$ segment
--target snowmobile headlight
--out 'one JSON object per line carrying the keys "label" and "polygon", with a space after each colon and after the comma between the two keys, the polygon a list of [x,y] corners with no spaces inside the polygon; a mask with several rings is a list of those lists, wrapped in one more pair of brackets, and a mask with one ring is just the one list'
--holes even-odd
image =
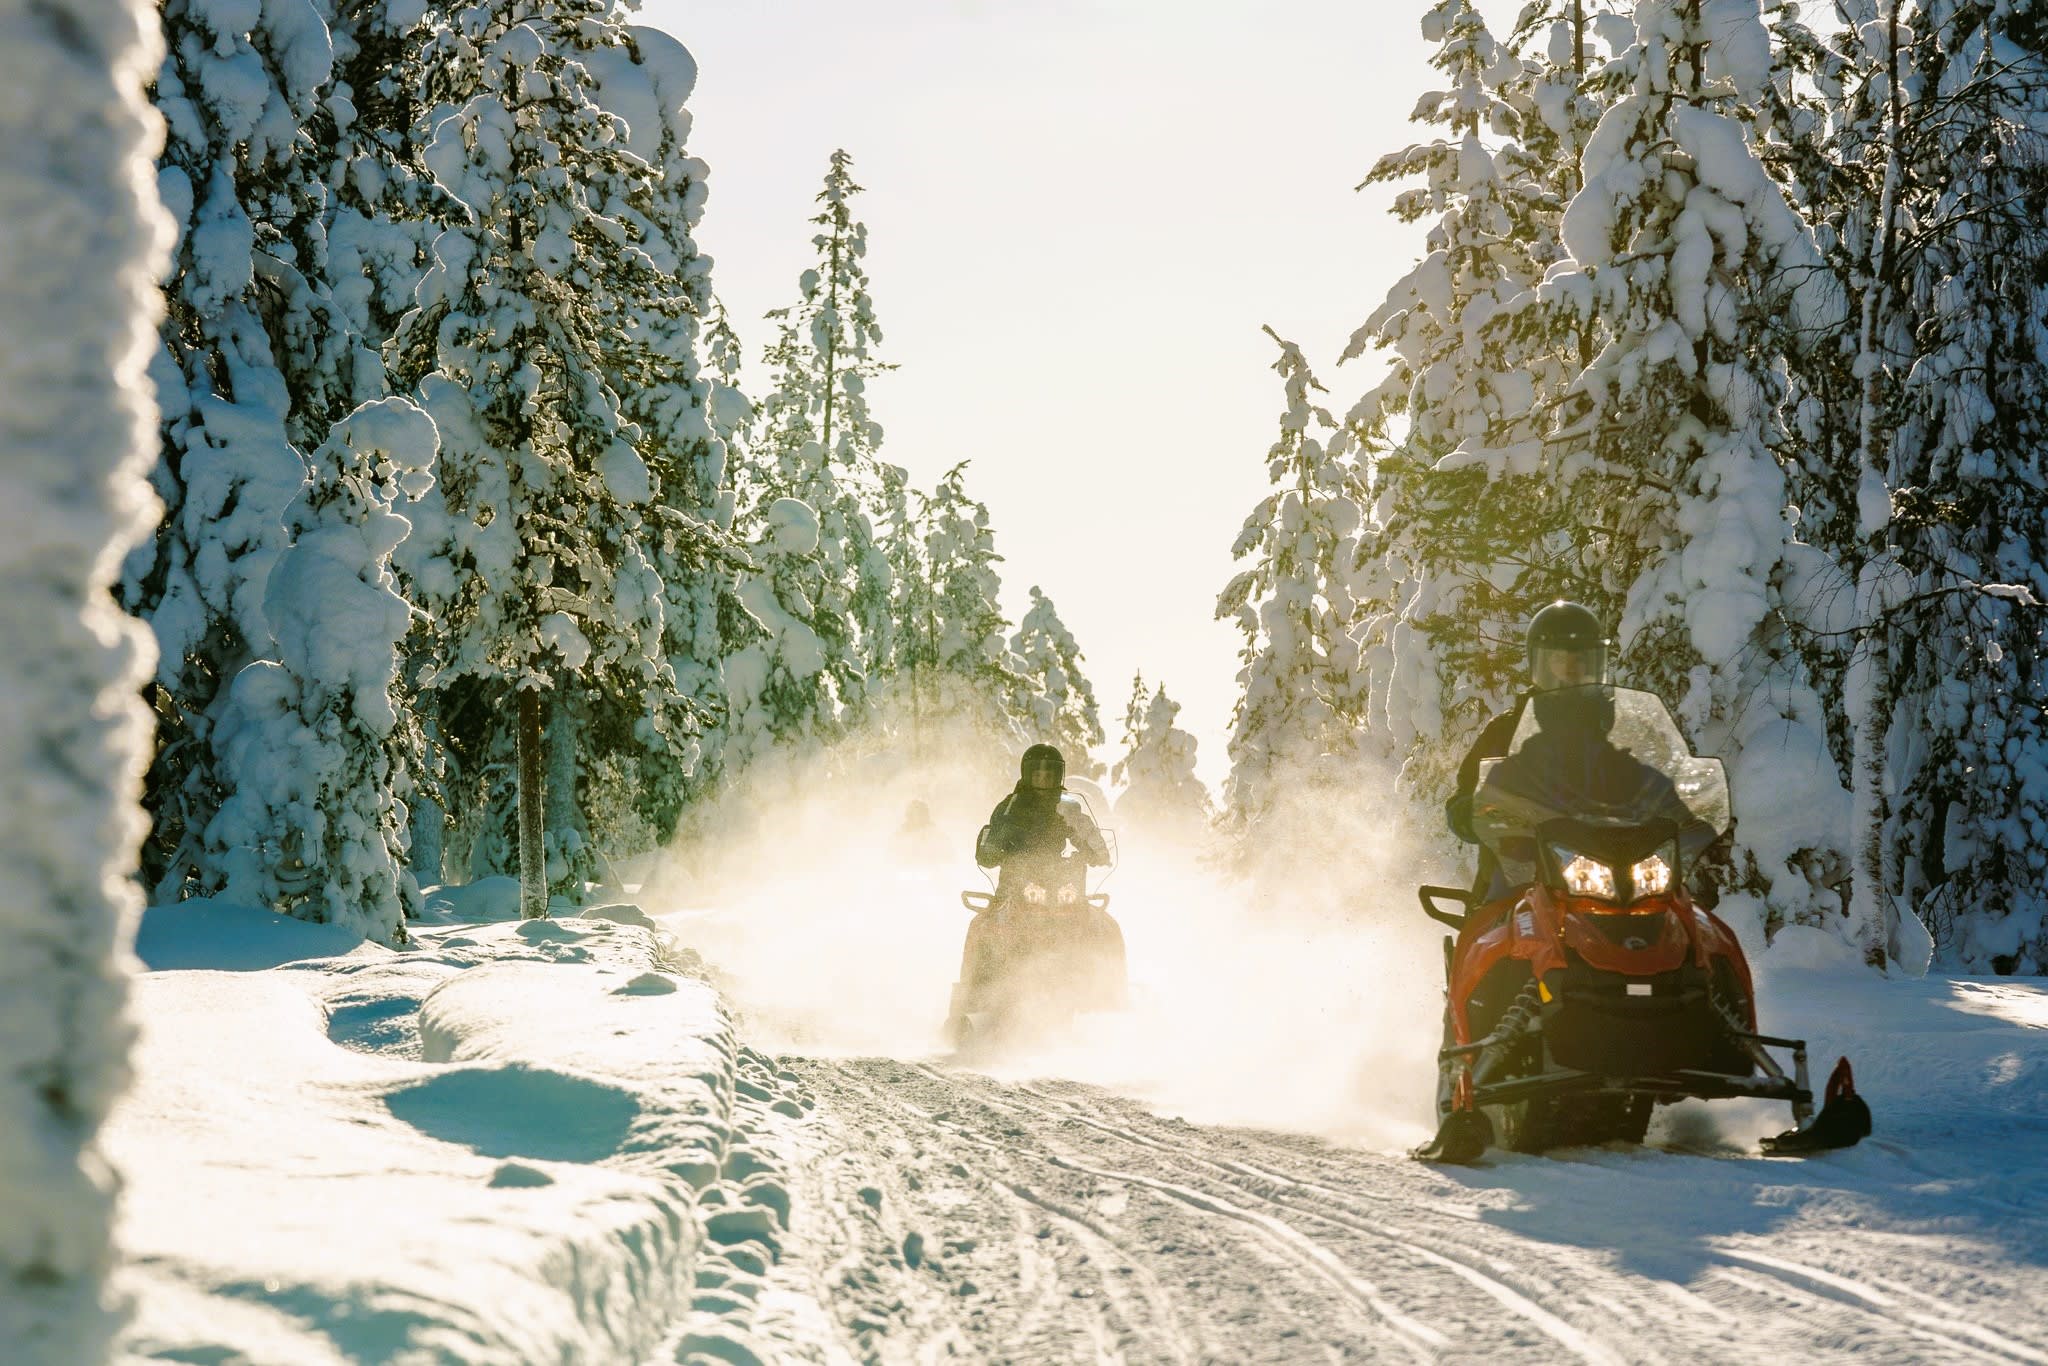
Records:
{"label": "snowmobile headlight", "polygon": [[1059,904],[1063,906],[1072,906],[1078,899],[1078,893],[1073,887],[1064,887],[1059,890],[1057,898]]}
{"label": "snowmobile headlight", "polygon": [[1652,854],[1633,865],[1630,871],[1630,879],[1633,892],[1637,898],[1659,895],[1670,890],[1673,880],[1672,865],[1660,854]]}
{"label": "snowmobile headlight", "polygon": [[1616,895],[1616,882],[1614,869],[1608,865],[1571,850],[1559,848],[1558,852],[1565,889],[1573,895],[1612,901]]}
{"label": "snowmobile headlight", "polygon": [[1034,905],[1041,905],[1045,904],[1047,897],[1046,889],[1041,885],[1033,883],[1025,886],[1023,895],[1027,903]]}

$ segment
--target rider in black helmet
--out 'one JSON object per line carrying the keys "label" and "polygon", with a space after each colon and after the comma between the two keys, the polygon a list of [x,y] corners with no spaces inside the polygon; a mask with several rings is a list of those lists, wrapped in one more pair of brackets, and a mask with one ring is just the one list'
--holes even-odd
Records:
{"label": "rider in black helmet", "polygon": [[990,909],[976,915],[969,927],[963,951],[961,982],[971,987],[990,976],[996,925],[1011,900],[1030,882],[1053,879],[1058,867],[1066,863],[1070,846],[1074,857],[1087,866],[1104,866],[1112,862],[1109,847],[1083,799],[1064,791],[1065,763],[1060,751],[1050,744],[1035,744],[1023,753],[1017,786],[998,803],[976,841],[976,862],[983,867],[1000,867],[996,898]]}
{"label": "rider in black helmet", "polygon": [[[1546,705],[1545,694],[1580,685],[1608,682],[1608,641],[1596,615],[1577,602],[1556,601],[1537,611],[1526,633],[1530,688],[1510,711],[1492,719],[1473,743],[1459,769],[1456,792],[1446,804],[1447,824],[1462,842],[1479,843],[1471,823],[1473,801],[1481,760],[1507,755],[1526,706],[1534,699],[1541,719]],[[1493,859],[1482,845],[1476,889],[1489,901],[1507,892]]]}
{"label": "rider in black helmet", "polygon": [[1065,764],[1061,752],[1050,744],[1035,744],[1026,750],[1020,763],[1020,778],[1014,790],[999,802],[977,841],[976,860],[983,867],[1002,867],[997,892],[1006,893],[1019,865],[1065,856],[1069,843],[1086,864],[1099,867],[1111,861],[1107,844],[1083,800],[1064,791]]}

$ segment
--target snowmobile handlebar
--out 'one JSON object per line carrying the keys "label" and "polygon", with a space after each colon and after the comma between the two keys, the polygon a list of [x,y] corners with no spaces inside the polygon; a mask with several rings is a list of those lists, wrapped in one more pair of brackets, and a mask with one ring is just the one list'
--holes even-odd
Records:
{"label": "snowmobile handlebar", "polygon": [[[996,893],[967,890],[960,893],[961,905],[975,914],[981,914],[994,908],[1003,899]],[[1110,898],[1109,893],[1097,892],[1083,895],[1080,899],[1082,903],[1097,911],[1106,911]]]}
{"label": "snowmobile handlebar", "polygon": [[[1472,905],[1472,896],[1466,889],[1425,885],[1418,888],[1418,895],[1425,915],[1455,930],[1463,930]],[[1438,899],[1455,901],[1465,909],[1463,913],[1454,913],[1441,909],[1435,904]]]}

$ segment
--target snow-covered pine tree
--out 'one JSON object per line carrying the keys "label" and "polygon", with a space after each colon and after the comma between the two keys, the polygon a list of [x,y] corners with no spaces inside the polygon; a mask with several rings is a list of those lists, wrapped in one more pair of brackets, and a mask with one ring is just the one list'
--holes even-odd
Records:
{"label": "snow-covered pine tree", "polygon": [[907,471],[886,461],[881,465],[882,485],[880,543],[890,569],[895,652],[879,680],[882,724],[887,731],[906,738],[914,761],[923,759],[929,738],[926,724],[932,701],[927,694],[938,662],[936,598],[926,559],[926,501],[911,488]]}
{"label": "snow-covered pine tree", "polygon": [[1509,41],[1496,41],[1469,0],[1440,0],[1422,19],[1447,85],[1422,97],[1412,117],[1441,128],[1443,135],[1381,158],[1366,183],[1423,178],[1396,198],[1393,212],[1406,222],[1431,217],[1426,255],[1354,335],[1343,359],[1354,359],[1370,345],[1393,351],[1390,373],[1346,418],[1371,450],[1372,511],[1361,539],[1361,643],[1373,682],[1369,721],[1401,764],[1408,789],[1429,802],[1439,799],[1472,737],[1523,685],[1521,629],[1533,607],[1558,596],[1591,596],[1570,563],[1571,519],[1551,493],[1551,454],[1542,441],[1544,423],[1589,357],[1584,329],[1557,315],[1505,314],[1565,255],[1559,235],[1564,205],[1579,184],[1578,158],[1602,110],[1600,64],[1592,58],[1596,27],[1616,23],[1605,6],[1554,2],[1526,6]]}
{"label": "snow-covered pine tree", "polygon": [[2048,271],[2048,6],[1968,0],[1927,0],[1913,7],[1902,67],[1895,197],[1903,199],[1897,249],[1915,349],[1900,389],[1901,415],[1885,474],[1891,497],[1883,534],[1911,588],[1863,594],[1875,625],[1868,710],[1889,725],[1869,749],[1875,794],[1867,828],[1888,827],[1866,882],[1886,895],[1858,899],[1859,929],[1881,944],[1900,903],[1929,909],[1947,960],[1966,970],[2048,972],[2048,668],[2043,652],[2048,582]]}
{"label": "snow-covered pine tree", "polygon": [[[664,653],[677,677],[677,705],[650,711],[638,695],[607,693],[592,699],[591,726],[582,749],[589,800],[625,822],[593,822],[593,834],[606,850],[626,853],[672,835],[683,807],[703,794],[716,774],[699,741],[726,703],[723,661],[739,644],[731,629],[745,611],[737,601],[735,574],[747,564],[730,532],[733,519],[728,450],[713,421],[714,374],[706,374],[698,351],[707,343],[700,320],[713,312],[708,261],[691,237],[704,208],[707,167],[686,150],[696,66],[687,49],[659,30],[635,28],[630,47],[594,49],[585,59],[598,79],[600,101],[628,121],[628,148],[658,172],[651,202],[622,211],[640,226],[639,242],[655,260],[654,289],[618,302],[623,319],[608,372],[655,481],[642,534],[664,590]],[[729,330],[711,345],[728,351]],[[738,364],[736,351],[715,364]]]}
{"label": "snow-covered pine tree", "polygon": [[831,673],[850,709],[863,709],[869,672],[887,668],[894,654],[892,605],[887,560],[874,528],[882,510],[882,476],[877,455],[884,434],[867,410],[866,383],[887,369],[874,353],[881,340],[866,272],[867,228],[852,215],[852,201],[862,190],[850,177],[851,157],[835,150],[821,191],[813,245],[819,257],[799,278],[799,302],[768,315],[779,323],[778,338],[765,357],[773,372],[773,390],[759,403],[761,422],[753,464],[762,475],[750,508],[756,515],[776,498],[796,498],[808,504],[820,517],[819,576],[808,594],[824,620],[844,616],[845,626],[826,636]]}
{"label": "snow-covered pine tree", "polygon": [[987,507],[968,496],[964,484],[967,461],[948,470],[924,504],[925,564],[931,588],[932,607],[929,646],[933,659],[927,692],[931,721],[941,726],[963,725],[972,734],[991,743],[1012,746],[1022,737],[1023,721],[1011,705],[1019,693],[1019,674],[1003,637],[1008,623],[1001,613],[999,564]]}
{"label": "snow-covered pine tree", "polygon": [[1114,806],[1118,827],[1180,844],[1196,843],[1206,831],[1211,813],[1209,794],[1195,772],[1197,745],[1195,737],[1174,724],[1181,707],[1169,698],[1162,684],[1148,696],[1141,675],[1136,678],[1125,718],[1125,755],[1115,763],[1111,778],[1122,788]]}
{"label": "snow-covered pine tree", "polygon": [[1730,894],[1746,893],[1761,924],[1818,923],[1837,915],[1849,802],[1828,744],[1824,707],[1789,636],[1784,591],[1793,574],[1780,411],[1788,334],[1840,325],[1841,305],[1810,234],[1756,158],[1745,113],[1763,107],[1773,75],[1770,46],[1754,0],[1642,0],[1635,12],[1637,42],[1622,56],[1629,87],[1606,113],[1583,155],[1584,186],[1567,208],[1562,233],[1575,263],[1553,268],[1534,295],[1536,305],[1592,327],[1597,349],[1547,440],[1568,453],[1557,463],[1557,495],[1589,522],[1579,541],[1579,570],[1625,607],[1620,624],[1624,676],[1669,697],[1697,745],[1728,760],[1738,816]]}
{"label": "snow-covered pine tree", "polygon": [[417,85],[433,129],[423,157],[441,190],[462,212],[434,238],[433,261],[393,345],[394,373],[402,390],[417,389],[442,434],[438,516],[429,550],[445,593],[435,686],[472,677],[512,693],[517,703],[518,841],[523,914],[545,915],[550,889],[573,897],[592,870],[586,851],[568,840],[546,862],[542,813],[542,694],[600,683],[644,698],[652,711],[674,695],[674,676],[663,654],[663,586],[645,551],[640,531],[654,483],[606,377],[608,354],[619,322],[615,301],[643,297],[660,282],[632,211],[644,213],[654,195],[652,168],[626,148],[623,122],[593,102],[587,54],[626,42],[621,12],[611,0],[517,0],[456,8],[420,56]]}
{"label": "snow-covered pine tree", "polygon": [[309,128],[327,192],[321,289],[347,340],[325,393],[330,419],[388,392],[382,349],[411,303],[426,266],[436,192],[421,160],[422,135],[415,96],[407,81],[417,49],[430,39],[429,6],[422,0],[315,0],[333,42],[333,74]]}
{"label": "snow-covered pine tree", "polygon": [[263,905],[321,922],[340,924],[389,944],[404,941],[403,917],[418,910],[418,888],[407,869],[409,774],[391,740],[400,723],[394,692],[411,612],[390,569],[391,552],[411,528],[398,509],[431,479],[437,436],[425,413],[401,398],[368,403],[335,425],[312,459],[312,479],[286,513],[291,541],[268,576],[265,607],[276,633],[277,659],[252,662],[235,675],[218,717],[216,745],[227,794],[205,833],[208,861],[225,875],[222,894],[245,905]]}
{"label": "snow-covered pine tree", "polygon": [[307,272],[324,264],[322,226],[326,197],[308,129],[331,74],[332,48],[317,14],[308,6],[220,6],[168,0],[161,14],[167,49],[154,94],[167,130],[157,185],[181,231],[168,281],[164,347],[154,370],[163,420],[162,456],[153,481],[167,508],[152,549],[131,559],[122,596],[157,633],[159,736],[147,797],[155,823],[143,870],[157,900],[177,899],[195,877],[199,890],[218,890],[222,875],[202,864],[201,837],[226,791],[217,770],[211,718],[235,672],[273,647],[262,607],[266,576],[284,542],[283,513],[306,479],[306,465],[292,440],[332,418],[322,403],[303,399],[331,383],[340,333],[309,287]]}
{"label": "snow-covered pine tree", "polygon": [[825,618],[808,594],[816,578],[819,526],[815,512],[799,499],[783,498],[770,503],[759,518],[760,536],[747,547],[755,567],[740,577],[738,595],[748,614],[744,627],[745,643],[724,662],[728,698],[724,716],[713,737],[727,783],[773,782],[840,734],[839,693],[830,669],[828,631],[844,618]]}
{"label": "snow-covered pine tree", "polygon": [[1233,558],[1253,562],[1230,581],[1219,597],[1215,616],[1236,623],[1244,638],[1229,748],[1231,770],[1226,786],[1224,820],[1242,847],[1265,819],[1285,784],[1314,772],[1327,756],[1348,757],[1353,747],[1358,656],[1350,632],[1356,611],[1351,585],[1360,521],[1355,470],[1346,460],[1346,433],[1310,394],[1322,391],[1299,348],[1266,328],[1281,349],[1274,368],[1283,380],[1285,399],[1278,437],[1264,457],[1272,491],[1254,507],[1233,545]]}
{"label": "snow-covered pine tree", "polygon": [[1082,656],[1076,640],[1060,618],[1051,599],[1036,584],[1030,588],[1030,604],[1010,640],[1010,649],[1022,688],[1010,707],[1024,719],[1030,739],[1056,745],[1065,756],[1068,773],[1093,780],[1102,777],[1105,768],[1092,752],[1105,741],[1094,690],[1081,668]]}
{"label": "snow-covered pine tree", "polygon": [[4,906],[7,1026],[0,1033],[0,1196],[8,1227],[0,1245],[0,1342],[21,1366],[60,1366],[108,1360],[126,1312],[121,1294],[108,1294],[117,1181],[97,1143],[100,1127],[126,1084],[133,1026],[125,1012],[138,847],[148,824],[138,804],[151,727],[139,695],[152,667],[150,633],[116,607],[110,592],[124,555],[147,538],[156,508],[145,479],[160,439],[148,368],[170,227],[148,186],[160,128],[142,93],[161,51],[156,12],[138,0],[49,0],[9,7],[0,48],[0,89],[7,91],[13,135],[0,142],[0,220],[6,223],[7,267],[0,271],[0,312],[11,334],[0,376],[0,479],[9,534],[0,539],[0,680],[9,704],[0,712],[0,772],[7,814],[0,837],[11,889]]}

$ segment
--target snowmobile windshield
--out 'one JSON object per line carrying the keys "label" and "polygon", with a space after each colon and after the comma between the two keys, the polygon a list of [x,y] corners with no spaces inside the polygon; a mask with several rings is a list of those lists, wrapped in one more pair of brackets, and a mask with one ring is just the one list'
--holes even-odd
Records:
{"label": "snowmobile windshield", "polygon": [[1724,833],[1732,823],[1732,810],[1722,762],[1694,755],[1662,699],[1651,693],[1595,684],[1536,694],[1525,708],[1507,756],[1482,762],[1473,804],[1473,829],[1506,865],[1529,865],[1537,828],[1557,819],[1618,830],[1670,825],[1687,854],[1696,853]]}

